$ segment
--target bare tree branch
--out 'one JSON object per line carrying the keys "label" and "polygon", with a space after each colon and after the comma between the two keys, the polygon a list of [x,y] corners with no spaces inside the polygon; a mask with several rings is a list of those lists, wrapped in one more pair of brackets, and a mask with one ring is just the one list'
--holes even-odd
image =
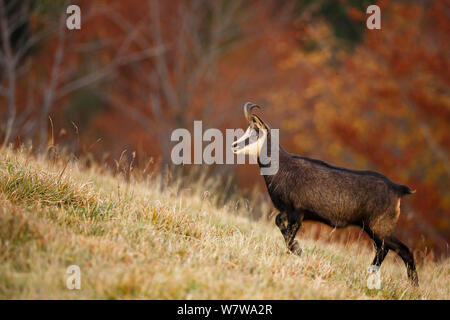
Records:
{"label": "bare tree branch", "polygon": [[69,94],[74,91],[79,89],[93,84],[103,79],[108,76],[112,75],[117,68],[123,66],[149,58],[160,54],[163,52],[163,48],[155,48],[153,49],[143,50],[143,51],[130,55],[126,56],[118,57],[111,63],[106,66],[100,70],[97,70],[87,75],[77,79],[63,86],[59,91],[57,97],[60,98]]}
{"label": "bare tree branch", "polygon": [[0,16],[1,38],[1,43],[3,52],[2,57],[2,65],[6,71],[7,86],[5,94],[7,102],[7,109],[5,135],[4,144],[8,143],[14,123],[16,115],[16,73],[15,66],[16,66],[13,52],[11,47],[10,38],[11,31],[8,24],[8,15],[3,1],[0,1]]}
{"label": "bare tree branch", "polygon": [[60,67],[63,60],[64,54],[65,36],[65,17],[62,13],[59,20],[58,31],[58,42],[54,57],[50,78],[49,82],[45,90],[42,108],[41,110],[39,123],[40,131],[40,146],[39,148],[40,152],[43,152],[47,141],[47,119],[55,98],[55,91],[57,87],[59,80]]}

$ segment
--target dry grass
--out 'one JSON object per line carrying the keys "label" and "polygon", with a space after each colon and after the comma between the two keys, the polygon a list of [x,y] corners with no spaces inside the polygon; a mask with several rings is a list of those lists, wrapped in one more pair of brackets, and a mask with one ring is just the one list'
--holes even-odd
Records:
{"label": "dry grass", "polygon": [[[450,299],[450,259],[439,262],[425,261],[418,269],[421,286],[415,289],[408,284],[404,265],[390,253],[381,270],[383,282],[381,290],[369,290],[366,285],[367,277],[366,270],[373,257],[373,250],[354,244],[331,244],[313,240],[304,235],[299,235],[304,254],[300,257],[287,254],[281,235],[275,226],[262,221],[252,221],[228,206],[218,206],[216,199],[221,197],[213,191],[205,192],[209,182],[204,180],[192,184],[182,192],[177,186],[165,187],[160,178],[137,179],[132,176],[127,183],[122,177],[115,177],[98,166],[83,168],[78,162],[61,159],[51,161],[30,156],[26,150],[15,151],[3,149],[0,156],[0,298],[7,299],[118,299],[137,298],[160,299]],[[82,290],[69,290],[65,287],[67,267],[73,264],[81,266]]]}

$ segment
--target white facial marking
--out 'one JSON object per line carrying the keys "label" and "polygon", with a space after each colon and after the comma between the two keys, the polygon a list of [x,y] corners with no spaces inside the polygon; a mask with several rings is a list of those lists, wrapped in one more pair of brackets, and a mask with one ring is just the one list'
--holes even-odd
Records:
{"label": "white facial marking", "polygon": [[[262,148],[267,137],[267,131],[260,129],[259,138],[255,130],[249,127],[246,131],[243,136],[233,143],[232,147],[235,154],[241,154],[250,155],[256,157],[258,157]],[[250,143],[240,148],[239,143],[243,142],[248,138]]]}
{"label": "white facial marking", "polygon": [[248,127],[244,134],[237,140],[234,142],[232,146],[234,151],[237,147],[237,146],[239,143],[244,141],[251,136],[252,132],[253,128],[252,130],[250,127]]}

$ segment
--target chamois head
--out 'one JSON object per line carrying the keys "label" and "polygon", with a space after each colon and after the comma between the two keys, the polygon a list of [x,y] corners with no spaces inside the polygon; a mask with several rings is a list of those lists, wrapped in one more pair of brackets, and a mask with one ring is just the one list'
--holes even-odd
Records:
{"label": "chamois head", "polygon": [[232,144],[232,149],[235,154],[242,154],[251,155],[257,157],[259,156],[262,148],[267,139],[267,137],[270,133],[270,129],[268,125],[260,118],[256,115],[252,113],[252,109],[261,107],[250,102],[247,102],[244,106],[244,114],[248,124],[248,128],[242,136]]}

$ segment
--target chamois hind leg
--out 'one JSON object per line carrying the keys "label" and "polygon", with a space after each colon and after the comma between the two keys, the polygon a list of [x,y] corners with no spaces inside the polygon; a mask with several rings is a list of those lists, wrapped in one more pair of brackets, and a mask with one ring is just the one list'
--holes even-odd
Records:
{"label": "chamois hind leg", "polygon": [[283,213],[278,214],[275,221],[281,232],[285,240],[287,246],[290,251],[295,254],[301,256],[302,250],[299,245],[297,240],[295,240],[295,236],[301,225],[301,219],[300,215],[296,214],[291,214],[289,215],[285,212],[281,212]]}
{"label": "chamois hind leg", "polygon": [[390,249],[394,251],[401,257],[405,264],[407,269],[407,274],[409,279],[413,285],[418,286],[418,277],[414,261],[414,257],[412,253],[408,247],[397,238],[393,236],[391,236],[384,239],[386,246]]}

